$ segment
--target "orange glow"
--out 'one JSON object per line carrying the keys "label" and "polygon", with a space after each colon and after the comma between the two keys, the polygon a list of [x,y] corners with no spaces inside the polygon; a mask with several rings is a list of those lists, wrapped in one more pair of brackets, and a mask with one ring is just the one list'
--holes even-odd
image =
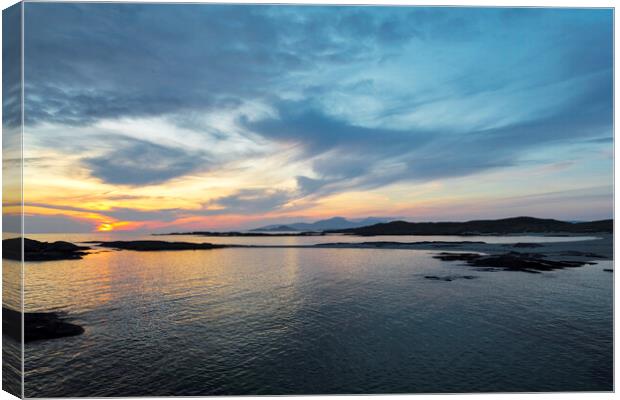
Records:
{"label": "orange glow", "polygon": [[106,232],[114,230],[112,224],[106,223],[102,223],[97,227],[97,231],[102,232]]}
{"label": "orange glow", "polygon": [[142,226],[142,224],[136,222],[124,221],[117,221],[111,222],[103,222],[97,227],[97,231],[102,232],[108,232],[118,230],[133,230]]}

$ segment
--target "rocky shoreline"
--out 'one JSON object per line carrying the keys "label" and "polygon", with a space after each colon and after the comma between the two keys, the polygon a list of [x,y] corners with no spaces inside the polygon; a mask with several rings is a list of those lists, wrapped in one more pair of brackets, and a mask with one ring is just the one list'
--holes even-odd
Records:
{"label": "rocky shoreline", "polygon": [[[425,250],[439,251],[434,257],[444,261],[463,261],[468,265],[480,268],[493,268],[529,272],[553,271],[558,269],[578,267],[591,264],[593,260],[613,259],[613,235],[601,233],[601,237],[567,242],[513,243],[494,244],[481,241],[461,241],[457,242],[439,241],[399,242],[390,241],[323,243],[311,245],[251,245],[174,242],[151,240],[127,241],[99,241],[87,242],[95,246],[120,250],[143,251],[164,251],[209,250],[231,248],[319,248]],[[74,259],[79,259],[86,255],[91,248],[64,242],[47,243],[24,238],[26,261],[36,261]],[[8,239],[3,241],[3,253],[5,258],[19,260],[20,239]]]}
{"label": "rocky shoreline", "polygon": [[[37,261],[81,259],[87,254],[85,251],[90,249],[89,247],[76,245],[65,241],[45,242],[24,238],[23,241],[24,248],[23,249],[24,261]],[[12,260],[21,261],[22,253],[22,241],[20,237],[2,240],[2,250],[3,258]]]}
{"label": "rocky shoreline", "polygon": [[122,250],[145,251],[168,251],[191,250],[206,250],[226,248],[231,246],[206,243],[174,242],[143,240],[145,241],[105,241],[87,242],[90,243],[95,244],[100,247]]}
{"label": "rocky shoreline", "polygon": [[24,342],[28,342],[40,340],[76,336],[84,333],[84,328],[80,326],[66,321],[61,314],[53,312],[47,312],[23,313],[4,307],[2,309],[2,321],[3,333],[15,340],[21,341],[22,337],[22,316],[23,314],[24,334]]}
{"label": "rocky shoreline", "polygon": [[470,266],[494,269],[499,269],[537,273],[544,271],[551,271],[559,269],[579,267],[586,265],[596,264],[595,263],[586,261],[576,260],[555,260],[549,259],[544,254],[530,253],[509,252],[504,254],[486,255],[475,253],[438,253],[432,257],[444,261],[463,261]]}
{"label": "rocky shoreline", "polygon": [[[564,242],[516,243],[488,243],[480,241],[464,241],[456,242],[436,241],[404,242],[382,241],[354,243],[325,243],[310,245],[250,245],[174,242],[144,240],[140,241],[107,241],[87,242],[94,247],[87,247],[61,241],[50,243],[24,238],[25,249],[24,254],[26,261],[64,260],[80,259],[90,253],[86,250],[93,250],[100,247],[119,250],[142,251],[164,251],[209,250],[231,248],[254,248],[363,249],[425,250],[434,252],[433,257],[446,262],[459,262],[478,271],[493,271],[497,270],[518,271],[529,273],[539,273],[568,268],[575,268],[593,264],[598,260],[613,260],[613,236],[609,234],[601,234],[599,238]],[[53,312],[24,313],[24,338],[26,342],[80,335],[85,331],[81,326],[66,321],[64,315]],[[21,313],[7,308],[3,308],[3,333],[16,340],[21,340]],[[3,240],[3,257],[15,260],[21,260],[21,238]],[[443,276],[428,275],[423,278],[430,281],[449,282],[456,280],[468,280],[478,278],[473,275],[454,275]],[[613,269],[606,268],[605,272],[613,272]]]}

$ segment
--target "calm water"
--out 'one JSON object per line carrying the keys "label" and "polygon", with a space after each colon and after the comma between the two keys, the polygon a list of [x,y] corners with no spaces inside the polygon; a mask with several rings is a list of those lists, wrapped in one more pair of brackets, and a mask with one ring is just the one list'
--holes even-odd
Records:
{"label": "calm water", "polygon": [[[63,310],[87,330],[82,336],[26,344],[26,397],[75,396],[342,393],[612,390],[612,294],[613,274],[602,271],[613,263],[607,261],[581,268],[538,274],[515,272],[479,272],[458,263],[434,260],[430,251],[366,249],[245,249],[175,252],[102,251],[78,260],[26,264],[26,311]],[[475,275],[477,279],[447,282],[424,279],[425,275]],[[235,238],[198,238],[207,241],[240,242]],[[314,240],[323,238],[278,238],[288,240]]]}
{"label": "calm water", "polygon": [[379,236],[372,236],[368,237],[343,235],[309,236],[234,237],[220,237],[185,235],[139,235],[118,233],[67,234],[60,236],[56,234],[32,234],[27,237],[45,241],[64,240],[74,242],[126,240],[152,240],[173,241],[224,244],[257,245],[310,245],[324,243],[345,242],[350,243],[374,241],[410,242],[431,241],[481,241],[489,243],[546,242],[566,242],[587,240],[597,238],[593,236],[544,236],[540,235],[532,236],[521,235],[505,236],[461,236],[441,235],[425,236],[421,235]]}

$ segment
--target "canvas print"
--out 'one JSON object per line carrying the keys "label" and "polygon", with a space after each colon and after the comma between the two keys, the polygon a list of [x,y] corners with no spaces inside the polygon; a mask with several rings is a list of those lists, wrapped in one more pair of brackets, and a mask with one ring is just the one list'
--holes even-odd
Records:
{"label": "canvas print", "polygon": [[24,2],[3,12],[3,389],[20,397],[268,395],[613,391],[613,8],[565,8],[103,3]]}

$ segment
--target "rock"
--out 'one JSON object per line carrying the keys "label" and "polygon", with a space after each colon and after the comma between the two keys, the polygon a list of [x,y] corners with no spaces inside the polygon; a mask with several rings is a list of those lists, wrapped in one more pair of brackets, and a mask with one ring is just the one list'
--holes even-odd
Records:
{"label": "rock", "polygon": [[236,232],[238,231],[224,232],[196,231],[192,232],[179,232],[151,234],[154,236],[186,236],[190,235],[212,237],[285,237],[308,236],[323,236],[326,234],[322,232],[294,232],[278,233],[277,231],[265,232],[267,231],[257,232],[255,230],[248,232]]}
{"label": "rock", "polygon": [[[32,239],[23,238],[24,248],[24,261],[42,261],[59,260],[80,259],[87,254],[84,250],[91,249],[88,247],[80,246],[64,241],[58,241],[53,243],[37,241]],[[3,252],[3,258],[14,260],[21,261],[21,237],[2,240]]]}
{"label": "rock", "polygon": [[426,276],[423,278],[431,280],[437,280],[450,281],[453,280],[448,277],[430,276]]}
{"label": "rock", "polygon": [[433,256],[433,258],[439,259],[443,261],[466,261],[476,259],[482,256],[480,254],[472,253],[451,253],[443,252]]}
{"label": "rock", "polygon": [[71,243],[64,241],[58,241],[51,243],[47,246],[47,250],[50,251],[71,252],[73,252],[78,251],[82,249],[81,247]]}
{"label": "rock", "polygon": [[431,275],[423,277],[426,279],[433,280],[446,281],[448,282],[459,279],[464,279],[469,280],[478,278],[476,276],[466,275],[461,276],[459,275],[439,276],[434,276]]}
{"label": "rock", "polygon": [[[36,313],[24,313],[24,341],[29,342],[37,340],[51,339],[74,336],[84,333],[84,329],[81,326],[64,321],[58,313],[51,312],[49,313],[38,312]],[[21,314],[17,311],[4,307],[2,309],[2,319],[3,333],[18,341],[21,341]]]}
{"label": "rock", "polygon": [[603,269],[603,271],[608,272],[609,272],[613,273],[613,269]]}
{"label": "rock", "polygon": [[155,251],[178,250],[193,250],[216,249],[230,247],[226,245],[217,245],[209,243],[172,242],[148,240],[142,241],[121,241],[99,242],[92,242],[102,247],[127,250],[142,251]]}
{"label": "rock", "polygon": [[592,258],[605,258],[602,256],[594,253],[588,252],[583,252],[571,250],[567,250],[569,251],[564,251],[560,253],[560,255],[565,256],[581,257]]}
{"label": "rock", "polygon": [[520,242],[512,245],[512,247],[517,248],[534,248],[545,247],[541,244],[535,243],[526,243]]}
{"label": "rock", "polygon": [[509,252],[509,253],[493,255],[484,255],[472,253],[440,253],[432,257],[446,261],[464,261],[469,265],[477,267],[490,268],[500,268],[508,270],[512,270],[535,273],[541,271],[549,271],[566,268],[578,267],[592,263],[584,261],[553,260],[547,259],[545,255],[536,253],[529,253]]}

